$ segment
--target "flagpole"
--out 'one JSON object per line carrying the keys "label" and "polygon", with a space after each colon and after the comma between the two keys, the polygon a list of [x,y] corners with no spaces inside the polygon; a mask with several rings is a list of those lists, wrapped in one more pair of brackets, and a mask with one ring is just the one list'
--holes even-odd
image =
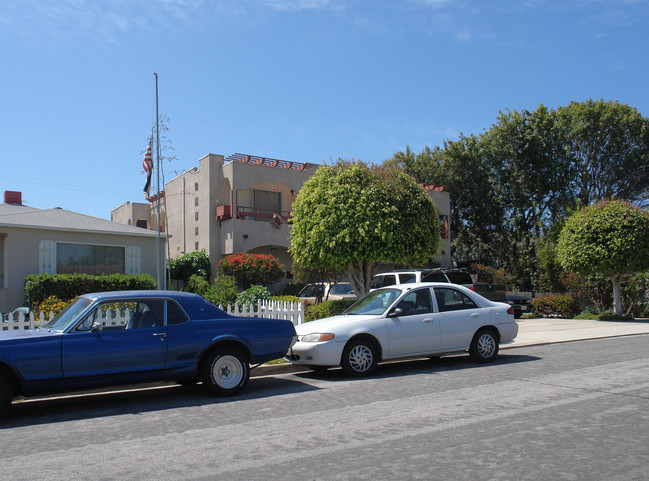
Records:
{"label": "flagpole", "polygon": [[161,248],[161,229],[160,204],[161,200],[160,191],[160,152],[159,121],[158,98],[158,77],[157,73],[154,73],[155,79],[155,91],[156,113],[156,121],[155,125],[156,133],[156,152],[157,174],[157,198],[158,238],[157,248],[158,270],[157,274],[158,286],[159,289],[166,290],[165,259],[164,249]]}

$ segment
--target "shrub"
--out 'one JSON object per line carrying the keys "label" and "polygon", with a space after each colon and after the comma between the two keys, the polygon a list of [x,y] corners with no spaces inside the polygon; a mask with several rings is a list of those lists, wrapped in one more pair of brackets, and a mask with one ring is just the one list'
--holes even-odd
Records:
{"label": "shrub", "polygon": [[319,304],[311,305],[306,305],[304,314],[306,322],[333,316],[340,314],[355,302],[356,302],[356,299],[344,299],[342,300],[338,300],[326,301]]}
{"label": "shrub", "polygon": [[167,260],[168,275],[172,279],[181,280],[187,283],[194,274],[208,281],[211,274],[211,263],[210,258],[203,249],[201,252],[190,252],[180,257]]}
{"label": "shrub", "polygon": [[44,318],[47,322],[51,311],[56,315],[61,311],[69,304],[70,300],[64,301],[53,295],[51,295],[35,306],[33,310],[35,319],[38,319],[41,312],[45,313],[44,314]]}
{"label": "shrub", "polygon": [[200,275],[194,273],[189,279],[184,287],[183,291],[195,293],[204,296],[210,288],[210,285],[208,281]]}
{"label": "shrub", "polygon": [[564,286],[565,290],[575,297],[582,308],[594,306],[600,314],[610,307],[612,302],[611,289],[611,283],[610,279],[604,276],[595,274],[585,274],[563,273],[558,281]]}
{"label": "shrub", "polygon": [[628,321],[633,319],[626,316],[619,316],[610,311],[601,314],[585,311],[575,316],[575,319],[593,320],[614,321]]}
{"label": "shrub", "polygon": [[142,289],[146,290],[158,288],[156,282],[149,274],[129,275],[120,274],[95,276],[84,274],[41,274],[39,275],[30,275],[25,278],[25,304],[32,309],[50,296],[54,296],[60,299],[73,299],[79,295],[91,292],[98,292]]}
{"label": "shrub", "polygon": [[270,293],[264,286],[255,285],[242,292],[237,295],[236,302],[237,306],[241,307],[246,306],[252,306],[256,312],[257,309],[258,300],[268,300],[272,297]]}
{"label": "shrub", "polygon": [[579,309],[578,301],[571,295],[554,295],[551,296],[536,298],[532,300],[532,308],[537,316],[548,317],[573,318]]}
{"label": "shrub", "polygon": [[221,260],[217,266],[217,273],[234,277],[237,284],[241,289],[246,289],[254,285],[268,285],[281,279],[284,275],[284,266],[277,261],[272,255],[255,254],[245,253],[239,253],[230,255]]}
{"label": "shrub", "polygon": [[289,302],[293,303],[296,302],[300,302],[300,300],[298,297],[290,295],[283,295],[281,296],[273,296],[272,295],[271,300],[279,302]]}
{"label": "shrub", "polygon": [[237,296],[236,282],[233,277],[229,276],[217,275],[213,284],[203,296],[209,301],[218,306],[222,306],[225,308],[230,305],[235,304]]}

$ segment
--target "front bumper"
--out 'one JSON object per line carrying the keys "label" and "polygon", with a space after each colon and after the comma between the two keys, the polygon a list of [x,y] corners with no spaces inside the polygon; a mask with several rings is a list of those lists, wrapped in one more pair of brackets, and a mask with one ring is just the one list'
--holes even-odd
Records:
{"label": "front bumper", "polygon": [[340,364],[344,343],[332,341],[316,342],[303,342],[299,341],[294,344],[285,357],[285,359],[294,364],[305,365],[339,366]]}

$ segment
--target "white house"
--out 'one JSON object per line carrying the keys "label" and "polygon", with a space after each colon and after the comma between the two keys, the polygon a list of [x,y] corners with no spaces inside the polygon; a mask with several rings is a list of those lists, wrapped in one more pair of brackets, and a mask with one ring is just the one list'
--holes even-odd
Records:
{"label": "white house", "polygon": [[4,203],[0,205],[0,312],[6,312],[24,304],[24,280],[27,275],[44,273],[133,274],[147,273],[156,279],[158,233],[147,229],[125,225],[57,208],[43,210],[22,205],[20,192],[5,191]]}

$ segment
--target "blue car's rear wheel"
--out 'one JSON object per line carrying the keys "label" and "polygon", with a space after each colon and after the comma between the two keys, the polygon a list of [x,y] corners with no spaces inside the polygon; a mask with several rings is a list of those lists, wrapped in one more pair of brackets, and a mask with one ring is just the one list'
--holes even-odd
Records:
{"label": "blue car's rear wheel", "polygon": [[202,380],[209,390],[218,395],[223,396],[232,396],[241,392],[246,386],[249,380],[250,374],[250,369],[246,356],[237,349],[226,348],[213,351],[209,353],[202,365]]}

